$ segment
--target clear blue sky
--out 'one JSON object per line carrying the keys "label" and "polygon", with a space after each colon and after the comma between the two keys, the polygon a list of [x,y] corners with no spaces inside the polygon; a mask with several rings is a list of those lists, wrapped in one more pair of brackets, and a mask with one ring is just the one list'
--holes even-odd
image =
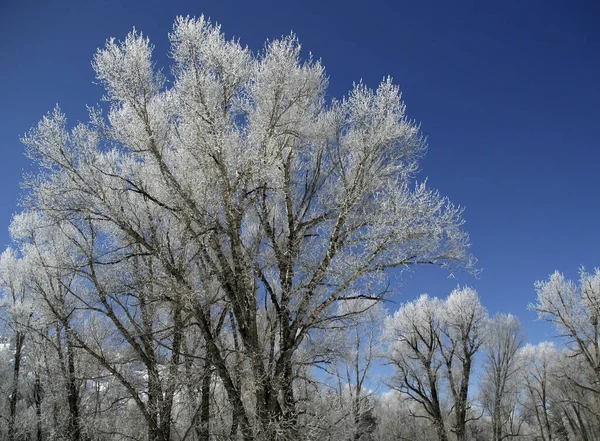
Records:
{"label": "clear blue sky", "polygon": [[54,1],[0,0],[0,185],[0,246],[9,244],[7,228],[19,198],[21,175],[30,168],[18,139],[58,102],[72,122],[86,119],[85,104],[95,104],[102,96],[102,87],[93,84],[94,76],[90,62],[95,51],[109,37],[123,38],[133,26],[150,36],[156,47],[157,63],[167,68],[168,33],[176,15],[205,15],[220,23],[228,36],[235,36],[257,52],[265,41],[295,31],[305,50],[322,59],[330,78],[330,95],[340,97],[360,78],[373,88],[388,74],[402,87],[409,117],[419,121],[431,145],[420,176],[466,209],[465,215],[475,254],[483,271],[478,279],[462,274],[455,281],[439,270],[421,269],[411,277],[403,276],[398,301],[409,300],[424,291],[444,298],[457,283],[475,286],[490,312],[512,312],[520,316],[533,342],[546,338],[552,329],[534,322],[535,316],[525,308],[535,297],[533,281],[546,278],[556,268],[575,278],[580,265],[590,268],[600,265],[600,85],[600,9],[596,2],[538,0],[490,2],[369,1],[194,1],[60,0]]}

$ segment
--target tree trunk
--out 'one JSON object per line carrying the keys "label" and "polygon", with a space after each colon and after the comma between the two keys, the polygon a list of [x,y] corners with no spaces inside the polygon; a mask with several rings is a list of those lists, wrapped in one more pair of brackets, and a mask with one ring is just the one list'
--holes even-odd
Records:
{"label": "tree trunk", "polygon": [[493,441],[502,441],[502,422],[501,407],[501,403],[499,394],[496,394],[493,407],[492,421]]}
{"label": "tree trunk", "polygon": [[42,441],[42,415],[41,408],[43,393],[39,372],[35,371],[35,379],[33,392],[33,396],[35,405],[36,419],[36,441]]}
{"label": "tree trunk", "polygon": [[76,376],[72,336],[72,332],[67,322],[65,323],[67,358],[67,392],[69,411],[69,420],[68,424],[69,432],[69,438],[73,441],[81,441],[81,434],[79,410],[79,393]]}
{"label": "tree trunk", "polygon": [[201,392],[200,417],[198,425],[196,429],[199,441],[209,441],[210,431],[210,404],[211,382],[211,364],[210,357],[207,353],[204,363],[204,371],[202,379]]}
{"label": "tree trunk", "polygon": [[13,382],[9,402],[8,441],[14,441],[16,433],[15,425],[16,413],[16,409],[18,401],[19,385],[20,368],[22,357],[22,350],[25,338],[25,335],[21,332],[17,331],[15,337],[15,350],[13,372]]}
{"label": "tree trunk", "polygon": [[448,441],[447,433],[440,415],[440,417],[435,423],[436,432],[438,437],[438,441]]}

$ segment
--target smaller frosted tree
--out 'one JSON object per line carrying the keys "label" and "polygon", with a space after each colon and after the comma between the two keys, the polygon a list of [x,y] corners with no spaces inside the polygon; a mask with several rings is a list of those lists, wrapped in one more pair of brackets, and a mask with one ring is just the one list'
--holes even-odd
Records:
{"label": "smaller frosted tree", "polygon": [[484,344],[484,350],[485,362],[481,385],[481,397],[483,406],[491,416],[493,441],[499,441],[518,434],[522,422],[515,411],[518,401],[518,375],[521,365],[517,356],[519,350],[523,345],[525,339],[520,322],[517,317],[511,314],[497,314],[488,322]]}
{"label": "smaller frosted tree", "polygon": [[551,395],[553,403],[553,410],[560,415],[559,428],[569,432],[574,440],[596,440],[595,434],[600,434],[600,424],[598,412],[598,396],[584,387],[573,387],[574,382],[580,385],[590,384],[590,371],[586,368],[584,360],[580,357],[574,357],[569,349],[562,351],[559,358],[555,362],[555,374],[552,379]]}
{"label": "smaller frosted tree", "polygon": [[403,305],[386,324],[386,332],[391,341],[388,354],[388,358],[396,371],[391,383],[392,387],[408,395],[423,407],[426,418],[430,419],[435,427],[439,441],[444,441],[448,439],[443,401],[444,391],[442,387],[442,378],[447,380],[453,418],[451,428],[459,441],[466,439],[466,428],[470,406],[469,388],[475,355],[482,345],[487,315],[475,290],[466,287],[455,289],[445,301],[422,294],[417,300]]}
{"label": "smaller frosted tree", "polygon": [[32,314],[32,306],[27,294],[25,274],[25,268],[26,264],[23,260],[18,258],[17,254],[13,249],[9,248],[0,255],[0,309],[5,317],[6,329],[11,333],[12,347],[14,351],[12,361],[12,383],[8,395],[9,408],[7,438],[10,441],[15,440],[18,430],[16,425],[17,417],[17,407],[19,403],[21,370],[24,359],[24,347]]}
{"label": "smaller frosted tree", "polygon": [[335,324],[334,336],[336,341],[339,360],[337,375],[341,382],[347,385],[350,401],[354,440],[365,439],[375,428],[374,420],[368,394],[368,376],[379,352],[382,341],[382,326],[387,314],[382,304],[372,299],[359,298],[341,302],[338,307],[339,322]]}
{"label": "smaller frosted tree", "polygon": [[519,356],[523,364],[522,377],[526,390],[527,395],[527,399],[525,404],[531,414],[535,419],[539,439],[546,441],[552,441],[554,432],[553,425],[553,417],[551,403],[551,397],[552,383],[556,369],[557,361],[560,355],[558,351],[551,342],[543,342],[537,345],[527,345],[520,350]]}
{"label": "smaller frosted tree", "polygon": [[573,355],[582,359],[588,367],[593,378],[591,384],[579,386],[587,387],[596,394],[600,394],[600,329],[599,325],[600,307],[600,268],[597,268],[593,274],[588,273],[582,269],[579,284],[565,278],[563,274],[557,272],[553,273],[547,281],[538,281],[535,285],[537,293],[537,302],[529,307],[537,311],[539,319],[545,320],[554,324],[560,336],[565,337],[569,348],[573,351]]}
{"label": "smaller frosted tree", "polygon": [[479,350],[484,340],[484,334],[488,318],[486,310],[480,302],[477,292],[473,288],[465,287],[455,289],[446,300],[440,312],[442,325],[441,329],[443,341],[440,345],[442,355],[446,368],[446,373],[453,402],[453,412],[454,418],[452,430],[456,435],[458,441],[466,440],[466,425],[469,419],[468,412],[470,408],[469,391],[470,379],[476,354]]}
{"label": "smaller frosted tree", "polygon": [[405,304],[390,318],[386,322],[386,335],[391,341],[387,356],[395,371],[390,384],[393,389],[406,394],[421,406],[425,416],[435,427],[437,435],[439,441],[448,441],[448,435],[446,430],[441,391],[443,361],[440,351],[440,327],[439,312],[443,304],[439,299],[424,294],[415,300]]}

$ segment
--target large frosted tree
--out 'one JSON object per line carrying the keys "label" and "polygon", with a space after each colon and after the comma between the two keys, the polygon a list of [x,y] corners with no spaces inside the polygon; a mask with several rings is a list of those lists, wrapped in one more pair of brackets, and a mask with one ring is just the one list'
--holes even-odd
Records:
{"label": "large frosted tree", "polygon": [[[413,182],[426,146],[418,126],[407,118],[398,88],[387,78],[374,90],[359,82],[342,101],[326,97],[327,79],[321,62],[302,57],[296,36],[270,41],[257,55],[224,36],[219,27],[202,18],[178,18],[170,35],[172,64],[170,79],[154,66],[150,41],[135,30],[121,42],[111,39],[95,55],[92,66],[105,89],[106,111],[101,106],[90,111],[90,122],[69,129],[59,108],[45,116],[23,139],[29,155],[43,170],[28,181],[27,209],[57,229],[81,253],[81,260],[71,263],[74,277],[83,277],[81,296],[90,304],[88,318],[116,307],[126,319],[129,307],[118,304],[122,289],[102,280],[137,279],[136,293],[152,291],[176,330],[185,324],[200,332],[206,349],[204,369],[215,371],[231,408],[232,438],[236,433],[244,439],[299,439],[301,421],[294,386],[298,373],[296,355],[311,331],[337,319],[338,302],[360,298],[378,300],[388,292],[387,270],[423,264],[459,269],[471,266],[468,237],[462,228],[461,210],[425,184]],[[149,332],[168,354],[170,378],[177,378],[182,329],[161,340],[148,321]],[[131,330],[119,327],[120,318],[107,316],[124,339]],[[142,342],[139,353],[148,355],[150,344]],[[119,270],[137,268],[140,272],[127,276]],[[132,326],[148,318],[131,318]]]}

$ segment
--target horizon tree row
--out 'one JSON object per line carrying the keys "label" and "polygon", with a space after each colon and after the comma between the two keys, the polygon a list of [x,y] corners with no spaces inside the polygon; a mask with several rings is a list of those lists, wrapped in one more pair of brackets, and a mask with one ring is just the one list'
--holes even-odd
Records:
{"label": "horizon tree row", "polygon": [[[424,295],[401,305],[393,315],[375,300],[361,299],[340,303],[336,314],[341,318],[316,332],[298,354],[294,393],[297,398],[299,439],[365,440],[411,439],[415,441],[478,440],[597,440],[600,427],[596,373],[581,349],[566,340],[562,349],[549,342],[526,344],[518,318],[510,314],[498,314],[490,318],[472,288],[457,288],[445,300]],[[32,266],[9,249],[0,258],[0,283],[3,293],[3,345],[0,351],[0,417],[0,435],[9,440],[41,440],[80,439],[85,440],[156,439],[156,432],[167,426],[170,440],[221,440],[241,438],[222,379],[206,366],[206,347],[193,322],[181,326],[182,342],[178,355],[173,352],[173,335],[179,330],[169,319],[170,308],[154,305],[151,324],[147,312],[141,322],[152,335],[148,345],[155,360],[150,364],[147,354],[126,340],[139,338],[144,345],[144,329],[137,327],[138,336],[132,336],[136,321],[131,313],[122,333],[112,322],[101,322],[88,315],[79,322],[56,312],[65,307],[71,316],[77,314],[58,290],[53,292],[51,269]],[[598,295],[600,272],[590,275],[583,272],[579,287],[558,274],[538,284],[538,305],[559,293],[570,306],[582,300],[586,305],[576,314],[570,309],[571,320],[578,320],[580,335],[594,335],[592,298]],[[232,366],[244,391],[243,401],[251,402],[253,394],[248,364]],[[221,323],[220,337],[230,343],[231,359],[239,362],[232,329]],[[384,377],[373,366],[386,362],[393,366],[393,373]],[[122,297],[131,307],[138,299]],[[570,303],[565,299],[570,286]],[[381,385],[392,389],[383,393]]]}

